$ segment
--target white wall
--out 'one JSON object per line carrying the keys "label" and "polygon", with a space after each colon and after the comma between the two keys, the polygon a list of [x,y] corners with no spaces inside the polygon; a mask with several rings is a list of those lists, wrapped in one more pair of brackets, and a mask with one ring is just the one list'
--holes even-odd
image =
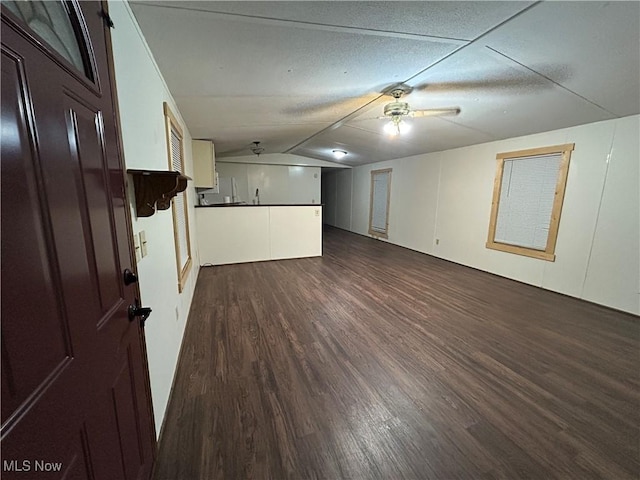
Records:
{"label": "white wall", "polygon": [[261,204],[305,204],[320,203],[321,167],[236,163],[216,162],[216,169],[220,178],[227,177],[235,177],[237,185],[237,192],[241,201],[252,203],[257,188],[259,191]]}
{"label": "white wall", "polygon": [[606,173],[606,181],[602,192],[599,215],[593,239],[592,250],[583,288],[583,296],[595,302],[609,304],[615,299],[615,305],[624,310],[639,313],[638,302],[634,302],[634,294],[639,294],[638,281],[640,262],[640,249],[638,245],[638,239],[640,227],[638,210],[640,202],[638,190],[640,182],[639,127],[638,117],[616,123],[615,140],[611,149],[611,156]]}
{"label": "white wall", "polygon": [[[337,174],[332,171],[330,172],[322,172],[321,181],[321,202],[324,206],[323,211],[323,223],[336,226],[337,208]],[[341,207],[343,211],[347,211],[350,207],[345,204]]]}
{"label": "white wall", "polygon": [[[230,178],[232,177],[236,179],[237,195],[240,201],[250,202],[251,198],[249,195],[248,180],[248,164],[240,163],[232,163],[216,162],[216,171],[218,174],[219,178]],[[205,195],[206,199],[213,203],[213,198],[206,194]]]}
{"label": "white wall", "polygon": [[289,202],[282,202],[283,203],[321,203],[321,167],[288,166],[288,194]]}
{"label": "white wall", "polygon": [[[195,198],[192,188],[188,188],[190,209],[189,213],[194,263],[183,293],[178,293],[178,280],[176,268],[172,213],[170,209],[156,212],[153,216],[137,218],[132,186],[130,184],[129,195],[132,211],[134,235],[144,229],[148,244],[148,255],[139,261],[137,265],[142,303],[154,309],[145,327],[151,386],[157,435],[159,434],[172,384],[180,347],[195,285],[199,265],[195,242],[195,218],[193,208]],[[168,90],[127,3],[112,0],[109,4],[110,14],[116,27],[111,31],[125,164],[127,168],[167,170],[168,164],[163,107],[163,102],[167,101],[184,130],[186,174],[192,175],[191,137]]]}
{"label": "white wall", "polygon": [[[365,235],[368,230],[371,169],[393,168],[392,175],[388,241],[403,246],[469,266],[632,313],[640,314],[640,178],[639,115],[544,133],[357,167],[352,170],[333,173],[335,180],[336,214],[325,218],[328,223]],[[575,149],[572,155],[554,263],[485,248],[489,222],[497,153],[574,142]],[[351,214],[351,228],[344,225]],[[350,190],[348,175],[353,178]]]}

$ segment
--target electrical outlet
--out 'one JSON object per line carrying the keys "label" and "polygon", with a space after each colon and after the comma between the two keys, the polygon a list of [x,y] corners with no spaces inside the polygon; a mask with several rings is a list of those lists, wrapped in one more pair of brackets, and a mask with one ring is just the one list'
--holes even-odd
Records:
{"label": "electrical outlet", "polygon": [[140,246],[141,256],[144,257],[148,254],[148,249],[147,245],[146,232],[144,231],[140,231],[139,235],[140,239]]}

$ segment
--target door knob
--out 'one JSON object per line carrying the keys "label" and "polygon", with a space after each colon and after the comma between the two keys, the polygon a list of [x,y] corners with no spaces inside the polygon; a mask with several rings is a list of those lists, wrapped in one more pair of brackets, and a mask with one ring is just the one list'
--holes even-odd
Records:
{"label": "door knob", "polygon": [[127,286],[138,282],[138,278],[137,275],[127,268],[126,270],[125,268],[123,275],[123,279],[125,286]]}
{"label": "door knob", "polygon": [[128,310],[128,317],[131,322],[136,318],[139,317],[143,326],[146,319],[151,315],[152,309],[148,307],[142,307],[140,304],[138,299],[136,298],[133,304],[129,305]]}

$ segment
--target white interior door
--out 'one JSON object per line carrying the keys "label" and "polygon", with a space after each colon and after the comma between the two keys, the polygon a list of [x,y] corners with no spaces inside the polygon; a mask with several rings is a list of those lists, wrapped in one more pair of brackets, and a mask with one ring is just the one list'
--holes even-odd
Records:
{"label": "white interior door", "polygon": [[391,169],[371,171],[371,197],[369,234],[376,236],[381,236],[386,238],[388,234],[388,212],[390,200]]}

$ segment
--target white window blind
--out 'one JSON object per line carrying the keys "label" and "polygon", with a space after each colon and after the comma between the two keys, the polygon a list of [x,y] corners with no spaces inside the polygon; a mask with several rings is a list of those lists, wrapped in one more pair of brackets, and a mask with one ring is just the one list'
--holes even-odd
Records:
{"label": "white window blind", "polygon": [[182,157],[182,139],[173,127],[171,129],[171,156],[172,168],[174,171],[178,171],[182,173],[183,166]]}
{"label": "white window blind", "polygon": [[[176,253],[180,272],[186,267],[190,257],[190,249],[188,239],[187,207],[185,197],[186,191],[177,194],[173,199],[174,217],[174,226],[176,241]],[[171,127],[170,138],[171,156],[172,170],[183,173],[182,140],[178,133]]]}
{"label": "white window blind", "polygon": [[372,195],[371,230],[375,232],[387,233],[387,222],[388,214],[387,210],[388,206],[388,193],[390,172],[387,171],[383,172],[374,172],[372,184],[373,191]]}
{"label": "white window blind", "polygon": [[562,158],[562,152],[552,154],[504,160],[504,162],[495,234],[495,242],[524,247],[544,251],[546,247],[549,233],[559,171]]}

